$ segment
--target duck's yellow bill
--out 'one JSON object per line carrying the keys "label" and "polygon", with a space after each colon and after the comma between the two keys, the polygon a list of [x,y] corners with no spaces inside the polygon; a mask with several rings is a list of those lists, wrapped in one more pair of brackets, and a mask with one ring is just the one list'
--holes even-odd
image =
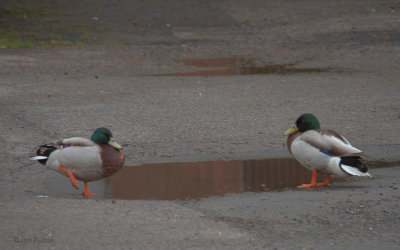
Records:
{"label": "duck's yellow bill", "polygon": [[298,131],[298,127],[295,125],[292,126],[292,127],[287,130],[286,131],[284,134],[284,135],[288,135],[293,133],[297,131]]}
{"label": "duck's yellow bill", "polygon": [[111,139],[110,139],[108,143],[108,144],[117,149],[121,149],[122,147],[122,146],[115,142]]}

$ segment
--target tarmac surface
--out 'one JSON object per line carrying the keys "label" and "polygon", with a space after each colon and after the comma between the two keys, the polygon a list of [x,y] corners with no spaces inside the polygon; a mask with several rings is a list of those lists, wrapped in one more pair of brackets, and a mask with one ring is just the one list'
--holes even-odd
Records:
{"label": "tarmac surface", "polygon": [[[31,28],[39,40],[52,33],[61,40],[68,40],[73,46],[36,46],[25,48],[0,50],[0,158],[0,249],[9,249],[329,249],[398,249],[400,242],[400,181],[400,166],[370,169],[374,178],[363,179],[353,178],[322,188],[309,190],[289,189],[282,192],[245,193],[185,201],[104,199],[100,197],[58,196],[45,186],[64,177],[28,159],[33,156],[38,145],[74,136],[89,137],[96,127],[107,126],[112,130],[116,141],[124,146],[127,166],[145,163],[191,161],[278,158],[290,157],[283,133],[301,113],[314,113],[319,119],[322,127],[335,129],[374,160],[400,162],[400,3],[387,1],[259,1],[100,1],[61,1],[57,5],[47,1],[37,1],[35,7],[24,8],[27,16],[12,23],[18,32]],[[12,13],[13,1],[5,1],[0,13]],[[36,16],[43,18],[32,22],[43,27],[25,25],[23,20]],[[2,21],[0,25],[4,31],[7,22]],[[42,7],[46,12],[37,12]]]}

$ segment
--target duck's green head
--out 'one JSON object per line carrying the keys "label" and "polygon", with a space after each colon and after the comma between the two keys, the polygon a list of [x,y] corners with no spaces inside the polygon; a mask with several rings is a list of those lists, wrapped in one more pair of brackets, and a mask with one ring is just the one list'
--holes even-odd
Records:
{"label": "duck's green head", "polygon": [[297,131],[305,132],[304,131],[316,129],[320,129],[320,127],[318,119],[312,114],[303,114],[296,120],[296,124],[294,125],[285,132],[285,135],[289,135]]}
{"label": "duck's green head", "polygon": [[117,143],[113,141],[113,136],[110,130],[106,128],[99,128],[95,130],[91,138],[91,140],[97,144],[108,144],[117,149],[121,149],[122,147]]}

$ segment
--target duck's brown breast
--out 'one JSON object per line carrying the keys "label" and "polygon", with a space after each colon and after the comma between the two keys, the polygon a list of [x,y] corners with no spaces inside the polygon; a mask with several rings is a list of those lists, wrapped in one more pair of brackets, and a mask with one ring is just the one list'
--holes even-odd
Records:
{"label": "duck's brown breast", "polygon": [[102,165],[102,172],[103,177],[107,177],[119,171],[122,167],[124,163],[125,158],[124,153],[124,151],[120,149],[117,149],[107,144],[103,144],[105,145],[100,145],[101,151],[101,156],[103,164]]}
{"label": "duck's brown breast", "polygon": [[287,141],[287,146],[290,153],[292,154],[291,147],[291,145],[294,140],[295,139],[300,135],[303,133],[301,131],[297,131],[293,133],[289,135],[288,134]]}

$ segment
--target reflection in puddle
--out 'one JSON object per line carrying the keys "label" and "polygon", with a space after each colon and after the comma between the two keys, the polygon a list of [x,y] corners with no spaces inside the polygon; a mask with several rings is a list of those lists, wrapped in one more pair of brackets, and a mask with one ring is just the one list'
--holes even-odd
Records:
{"label": "reflection in puddle", "polygon": [[[146,164],[139,166],[124,166],[122,170],[110,178],[100,181],[88,183],[91,191],[105,196],[120,199],[146,199],[169,200],[199,199],[205,197],[223,195],[229,193],[238,193],[250,191],[279,191],[288,188],[293,188],[310,180],[311,176],[311,171],[306,170],[293,159],[270,159],[266,160],[245,160],[193,162],[161,163]],[[81,192],[73,189],[68,179],[66,178],[60,182],[54,183],[49,186],[50,190],[64,196],[73,194],[78,196]]]}
{"label": "reflection in puddle", "polygon": [[[110,178],[100,181],[90,183],[90,190],[106,198],[126,199],[141,200],[139,199],[173,200],[199,199],[211,196],[219,196],[231,193],[277,191],[281,191],[290,188],[294,188],[301,184],[310,182],[311,172],[303,167],[293,159],[268,159],[266,160],[244,160],[193,162],[161,163],[147,164],[139,166],[124,166],[122,170]],[[51,191],[63,196],[71,196],[80,197],[82,190],[76,191],[71,185],[69,179],[65,178],[48,186]],[[396,166],[389,163],[366,164],[371,168]],[[322,181],[324,176],[318,174],[318,181]],[[79,183],[82,189],[83,183]]]}
{"label": "reflection in puddle", "polygon": [[161,74],[154,74],[151,76],[212,76],[235,75],[250,75],[273,74],[278,74],[282,75],[286,74],[307,73],[312,73],[335,72],[339,73],[344,71],[342,69],[326,68],[299,68],[294,64],[272,64],[262,65],[258,64],[252,59],[237,58],[233,57],[234,58],[217,58],[195,59],[179,59],[174,61],[178,62],[187,66],[199,68],[200,70],[185,72],[181,72]]}
{"label": "reflection in puddle", "polygon": [[124,199],[160,199],[164,200],[187,199],[196,199],[209,196],[222,195],[228,193],[237,193],[251,191],[284,190],[284,188],[295,187],[311,177],[311,173],[298,165],[296,161],[289,159],[275,159],[271,160],[225,161],[191,162],[150,164],[134,167],[128,167],[111,178],[110,185],[113,193],[113,197]]}

